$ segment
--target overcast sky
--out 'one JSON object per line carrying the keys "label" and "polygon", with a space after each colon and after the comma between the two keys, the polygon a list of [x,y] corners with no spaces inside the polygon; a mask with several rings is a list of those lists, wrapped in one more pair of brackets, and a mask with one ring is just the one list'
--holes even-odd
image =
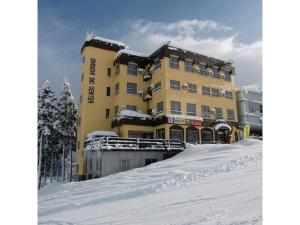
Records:
{"label": "overcast sky", "polygon": [[80,82],[80,65],[81,61],[80,50],[88,30],[93,31],[96,35],[124,42],[132,51],[150,53],[161,43],[169,40],[174,44],[226,60],[232,59],[236,68],[236,85],[238,86],[261,82],[262,78],[262,8],[260,0],[228,0],[224,1],[216,0],[163,0],[133,0],[129,1],[121,0],[104,0],[100,1],[96,0],[81,1],[77,0],[39,0],[38,31],[38,75],[39,87],[48,79],[58,95],[65,76],[71,84],[73,95],[78,101]]}

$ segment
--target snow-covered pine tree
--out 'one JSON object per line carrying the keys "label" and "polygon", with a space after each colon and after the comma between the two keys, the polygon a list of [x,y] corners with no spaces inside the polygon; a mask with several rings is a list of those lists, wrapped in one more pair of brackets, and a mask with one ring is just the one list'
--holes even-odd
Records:
{"label": "snow-covered pine tree", "polygon": [[38,186],[40,189],[42,173],[40,172],[44,171],[43,172],[44,177],[46,177],[51,167],[51,160],[53,153],[53,135],[54,131],[53,128],[53,124],[56,120],[55,117],[57,109],[57,105],[55,93],[52,90],[50,86],[50,82],[47,80],[44,84],[39,90],[38,95],[38,150],[39,148],[38,155]]}
{"label": "snow-covered pine tree", "polygon": [[[54,128],[59,132],[61,138],[60,138],[62,146],[61,163],[62,161],[62,178],[64,182],[65,172],[65,158],[69,152],[70,156],[74,154],[73,151],[75,150],[74,146],[76,146],[76,142],[77,120],[77,111],[72,94],[70,84],[65,80],[63,85],[63,89],[60,96],[58,103],[57,120],[54,124]],[[70,175],[70,182],[72,178]],[[72,165],[70,162],[70,168]]]}

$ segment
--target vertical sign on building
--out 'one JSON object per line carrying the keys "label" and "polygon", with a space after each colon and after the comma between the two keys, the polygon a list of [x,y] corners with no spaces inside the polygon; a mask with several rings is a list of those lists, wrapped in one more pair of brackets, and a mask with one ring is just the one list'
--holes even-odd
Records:
{"label": "vertical sign on building", "polygon": [[95,75],[96,69],[96,59],[94,58],[90,58],[90,65],[89,78],[88,95],[88,103],[94,103],[94,91],[95,79],[96,73]]}

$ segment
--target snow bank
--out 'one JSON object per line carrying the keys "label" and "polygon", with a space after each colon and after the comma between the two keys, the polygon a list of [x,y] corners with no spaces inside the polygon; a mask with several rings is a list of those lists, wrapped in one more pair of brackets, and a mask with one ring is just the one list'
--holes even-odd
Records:
{"label": "snow bank", "polygon": [[120,57],[118,56],[124,53],[125,54],[137,56],[142,57],[148,57],[149,55],[144,54],[146,53],[141,53],[133,51],[126,49],[122,49],[118,51],[116,58]]}
{"label": "snow bank", "polygon": [[257,140],[248,140],[229,145],[189,145],[187,150],[170,159],[152,164],[148,166],[112,175],[104,178],[64,184],[56,188],[52,186],[46,187],[39,192],[39,224],[130,224],[160,224],[187,225],[196,224],[219,225],[255,225],[262,224],[262,177],[261,173],[262,149],[262,142]]}
{"label": "snow bank", "polygon": [[94,131],[92,132],[87,134],[86,137],[89,138],[95,136],[118,136],[115,132],[111,131]]}
{"label": "snow bank", "polygon": [[89,41],[95,39],[93,40],[97,40],[109,43],[114,44],[125,47],[125,44],[124,43],[109,39],[97,36],[96,35],[92,33],[93,34],[87,34],[85,41]]}
{"label": "snow bank", "polygon": [[151,119],[152,117],[148,114],[143,113],[134,111],[132,110],[123,110],[119,112],[119,114],[118,118],[120,119],[126,117],[134,117]]}

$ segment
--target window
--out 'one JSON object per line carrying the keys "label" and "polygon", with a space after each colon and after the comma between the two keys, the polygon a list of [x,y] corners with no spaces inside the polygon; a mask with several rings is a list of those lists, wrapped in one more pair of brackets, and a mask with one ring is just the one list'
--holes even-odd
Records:
{"label": "window", "polygon": [[98,172],[99,167],[98,169],[98,159],[96,159],[96,169]]}
{"label": "window", "polygon": [[111,68],[108,68],[107,71],[107,76],[110,77],[111,77]]}
{"label": "window", "polygon": [[181,126],[177,125],[173,125],[175,126],[171,126],[170,129],[170,139],[177,140],[185,141],[184,140],[184,130]]}
{"label": "window", "polygon": [[149,165],[149,164],[157,162],[157,159],[145,159],[145,166]]}
{"label": "window", "polygon": [[110,110],[108,109],[106,109],[106,118],[108,119],[109,118]]}
{"label": "window", "polygon": [[264,112],[263,111],[263,108],[261,104],[260,106],[260,113]]}
{"label": "window", "polygon": [[78,141],[77,146],[78,151],[80,148],[80,141]]}
{"label": "window", "polygon": [[117,106],[119,105],[115,106],[115,115],[116,117],[119,111],[119,107]]}
{"label": "window", "polygon": [[212,94],[212,96],[219,97],[220,96],[220,92],[219,89],[213,88],[211,88]]}
{"label": "window", "polygon": [[202,95],[210,95],[210,88],[208,87],[202,86]]}
{"label": "window", "polygon": [[203,118],[210,118],[210,110],[209,106],[202,105],[201,107],[201,111]]}
{"label": "window", "polygon": [[159,58],[157,58],[154,60],[155,70],[155,71],[161,67],[161,63]]}
{"label": "window", "polygon": [[106,96],[110,96],[110,87],[107,87],[106,92]]}
{"label": "window", "polygon": [[138,84],[134,83],[127,82],[127,93],[130,94],[135,94],[136,96],[137,92],[137,85]]}
{"label": "window", "polygon": [[213,133],[211,129],[207,128],[203,128],[201,131],[201,143],[204,144],[208,144],[212,143],[213,139]]}
{"label": "window", "polygon": [[133,75],[137,75],[137,64],[135,63],[128,63],[127,72],[129,74]]}
{"label": "window", "polygon": [[133,105],[126,105],[126,109],[128,110],[137,111],[137,107]]}
{"label": "window", "polygon": [[175,56],[170,56],[169,61],[169,65],[170,67],[175,69],[179,69],[179,58]]}
{"label": "window", "polygon": [[223,71],[225,76],[224,75],[224,80],[231,81],[231,77],[228,71]]}
{"label": "window", "polygon": [[83,64],[85,61],[85,56],[83,56],[82,61]]}
{"label": "window", "polygon": [[186,142],[190,143],[197,144],[199,140],[199,130],[195,127],[191,126],[187,128],[186,131]]}
{"label": "window", "polygon": [[160,90],[161,90],[161,82],[157,82],[159,83],[156,83],[154,87],[154,91],[157,92]]}
{"label": "window", "polygon": [[158,104],[157,102],[157,112],[160,113],[164,111],[163,102],[159,102]]}
{"label": "window", "polygon": [[187,115],[194,116],[196,116],[196,104],[187,103]]}
{"label": "window", "polygon": [[93,161],[91,157],[90,159],[90,172],[94,171],[93,170]]}
{"label": "window", "polygon": [[193,93],[197,93],[197,85],[195,84],[188,83],[188,92]]}
{"label": "window", "polygon": [[80,103],[82,103],[83,99],[83,95],[80,95]]}
{"label": "window", "polygon": [[129,169],[129,160],[119,160],[119,171],[125,171]]}
{"label": "window", "polygon": [[215,118],[218,119],[223,119],[223,115],[222,108],[215,107],[217,108],[215,108],[216,110],[216,114]]}
{"label": "window", "polygon": [[229,91],[225,91],[225,97],[231,99],[233,98],[233,93]]}
{"label": "window", "polygon": [[170,80],[170,88],[178,90],[180,89],[180,82],[175,80]]}
{"label": "window", "polygon": [[230,109],[227,109],[227,120],[234,120],[234,110]]}
{"label": "window", "polygon": [[193,72],[193,61],[189,59],[186,59],[185,64],[185,71],[189,72]]}
{"label": "window", "polygon": [[260,111],[260,104],[249,102],[248,104],[249,112],[252,113],[259,113]]}
{"label": "window", "polygon": [[159,139],[165,139],[165,129],[163,128],[161,129],[157,129],[156,132],[156,138]]}
{"label": "window", "polygon": [[102,166],[102,158],[100,158],[99,161],[99,169],[101,172]]}
{"label": "window", "polygon": [[84,73],[82,73],[81,76],[81,83],[84,79]]}
{"label": "window", "polygon": [[115,75],[121,74],[120,73],[120,64],[117,64],[115,70]]}
{"label": "window", "polygon": [[207,75],[206,65],[202,64],[199,64],[200,74],[205,75]]}
{"label": "window", "polygon": [[115,84],[115,95],[118,95],[119,93],[119,83]]}
{"label": "window", "polygon": [[216,78],[220,78],[220,74],[218,68],[213,67],[212,69],[213,73],[213,77]]}
{"label": "window", "polygon": [[181,114],[181,103],[176,101],[171,101],[171,114]]}
{"label": "window", "polygon": [[81,117],[79,117],[78,120],[78,126],[81,126]]}

